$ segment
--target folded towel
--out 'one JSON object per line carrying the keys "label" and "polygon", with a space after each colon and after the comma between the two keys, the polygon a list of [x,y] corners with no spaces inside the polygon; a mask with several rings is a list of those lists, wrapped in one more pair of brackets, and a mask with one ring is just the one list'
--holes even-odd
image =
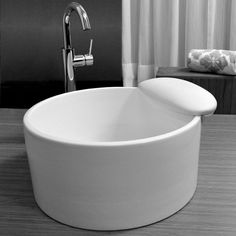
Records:
{"label": "folded towel", "polygon": [[191,70],[201,72],[209,72],[213,73],[222,74],[236,75],[236,51],[208,49],[193,49],[189,52],[187,60],[187,65]]}

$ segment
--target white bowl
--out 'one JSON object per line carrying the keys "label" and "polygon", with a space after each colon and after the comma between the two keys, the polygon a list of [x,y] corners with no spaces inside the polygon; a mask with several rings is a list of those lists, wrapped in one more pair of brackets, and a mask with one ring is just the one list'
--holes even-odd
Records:
{"label": "white bowl", "polygon": [[83,90],[60,95],[48,99],[37,104],[27,111],[24,118],[25,138],[34,192],[35,198],[40,208],[51,217],[63,223],[76,227],[99,230],[113,230],[133,228],[156,222],[165,218],[181,209],[192,197],[196,188],[197,179],[201,124],[201,117],[180,114],[160,102],[151,100],[137,88],[112,87]]}

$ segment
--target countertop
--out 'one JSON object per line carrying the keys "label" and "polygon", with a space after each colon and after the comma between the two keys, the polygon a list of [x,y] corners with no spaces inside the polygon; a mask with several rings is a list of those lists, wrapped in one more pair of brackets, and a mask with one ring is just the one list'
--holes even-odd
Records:
{"label": "countertop", "polygon": [[179,236],[212,235],[216,236],[221,235],[236,235],[236,115],[214,115],[205,119],[203,123],[200,154],[198,183],[196,192],[193,198],[182,210],[170,217],[160,222],[145,227],[129,230],[110,232],[103,232],[91,231],[73,228],[59,223],[45,215],[38,207],[34,199],[30,175],[24,141],[23,131],[22,118],[26,110],[16,109],[0,109],[0,235],[25,235],[51,235],[60,236],[62,235],[73,236],[87,235],[85,236],[106,235],[138,236],[145,235],[160,235],[164,236],[171,235]]}

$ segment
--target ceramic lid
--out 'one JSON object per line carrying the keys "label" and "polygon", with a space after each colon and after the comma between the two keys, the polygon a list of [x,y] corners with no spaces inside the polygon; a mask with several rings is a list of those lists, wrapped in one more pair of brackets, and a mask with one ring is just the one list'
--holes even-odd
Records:
{"label": "ceramic lid", "polygon": [[140,83],[138,87],[144,93],[153,99],[156,99],[167,104],[172,106],[177,109],[186,114],[195,115],[209,115],[213,114],[217,106],[217,102],[215,98],[211,93],[199,86],[187,81],[175,78],[161,77],[163,78],[157,78],[146,80]]}

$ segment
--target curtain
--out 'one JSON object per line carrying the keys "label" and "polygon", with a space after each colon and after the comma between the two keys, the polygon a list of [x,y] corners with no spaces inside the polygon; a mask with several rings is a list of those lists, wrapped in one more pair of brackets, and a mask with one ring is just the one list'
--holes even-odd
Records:
{"label": "curtain", "polygon": [[225,49],[236,50],[236,0],[122,0],[122,60],[123,82],[123,86],[135,86],[140,82],[149,78],[155,77],[158,67],[179,66],[185,66],[187,54],[190,50],[195,48],[210,49]]}

